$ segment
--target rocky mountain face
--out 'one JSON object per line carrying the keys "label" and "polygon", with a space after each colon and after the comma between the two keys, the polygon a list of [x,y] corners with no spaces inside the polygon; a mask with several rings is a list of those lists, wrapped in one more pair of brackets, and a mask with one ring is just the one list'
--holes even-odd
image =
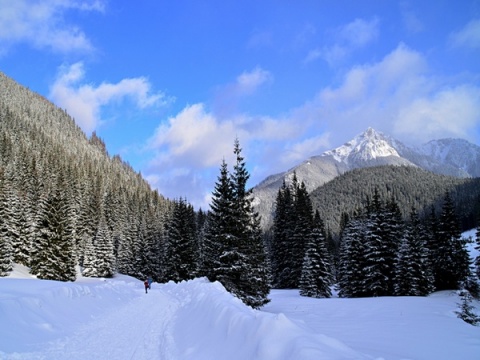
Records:
{"label": "rocky mountain face", "polygon": [[384,165],[413,166],[438,174],[457,177],[480,177],[480,147],[462,139],[451,139],[433,140],[420,147],[410,147],[395,139],[369,127],[365,132],[357,136],[343,145],[335,149],[327,151],[320,155],[314,156],[285,172],[270,176],[256,186],[253,190],[255,208],[262,217],[262,227],[267,228],[271,225],[275,200],[279,189],[284,181],[289,185],[295,173],[299,182],[304,182],[308,191],[311,192],[326,183],[350,170]]}

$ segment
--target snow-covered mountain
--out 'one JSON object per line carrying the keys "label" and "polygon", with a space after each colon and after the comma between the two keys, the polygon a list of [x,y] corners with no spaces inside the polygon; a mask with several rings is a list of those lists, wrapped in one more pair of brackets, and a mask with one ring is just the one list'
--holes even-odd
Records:
{"label": "snow-covered mountain", "polygon": [[257,210],[262,217],[262,225],[266,228],[271,222],[274,203],[278,190],[285,179],[287,185],[296,173],[298,181],[304,182],[309,192],[350,170],[383,165],[414,166],[439,174],[458,177],[480,177],[480,147],[462,139],[445,139],[432,141],[420,147],[410,147],[395,139],[369,127],[364,133],[360,134],[340,147],[327,151],[320,155],[314,156],[285,172],[270,176],[255,187],[253,191],[255,199],[254,203]]}

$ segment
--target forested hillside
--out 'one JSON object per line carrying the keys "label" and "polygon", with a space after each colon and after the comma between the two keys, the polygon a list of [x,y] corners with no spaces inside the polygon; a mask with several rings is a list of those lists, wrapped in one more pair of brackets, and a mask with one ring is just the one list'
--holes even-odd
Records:
{"label": "forested hillside", "polygon": [[0,212],[1,272],[8,270],[13,261],[29,266],[39,278],[71,280],[75,278],[75,266],[77,262],[84,266],[85,273],[91,276],[111,276],[116,268],[124,273],[138,277],[151,276],[160,277],[160,267],[162,235],[173,204],[151,189],[145,180],[118,156],[110,157],[102,140],[94,134],[88,139],[66,112],[0,73]]}
{"label": "forested hillside", "polygon": [[102,140],[94,134],[88,139],[68,114],[0,73],[0,276],[6,276],[16,263],[29,267],[32,274],[41,279],[75,281],[78,264],[84,277],[111,277],[117,272],[141,279],[151,278],[156,282],[180,281],[202,276],[221,281],[227,289],[249,305],[257,307],[266,303],[270,288],[268,263],[258,219],[254,214],[249,193],[245,188],[248,177],[238,140],[235,144],[236,163],[232,175],[224,162],[219,180],[222,184],[213,195],[213,207],[211,213],[195,212],[192,205],[182,198],[171,201],[152,191],[146,181],[118,156],[110,157]]}
{"label": "forested hillside", "polygon": [[321,216],[324,220],[327,228],[334,234],[339,234],[342,214],[352,215],[358,209],[363,207],[367,199],[372,199],[376,188],[382,198],[387,199],[393,197],[398,204],[402,214],[406,219],[413,207],[420,215],[429,213],[432,205],[439,211],[445,192],[449,191],[456,207],[456,211],[461,223],[462,230],[467,230],[475,227],[477,216],[480,212],[480,178],[458,178],[435,174],[415,167],[405,166],[382,166],[370,168],[356,169],[336,178],[313,191],[311,196],[314,209],[318,209]]}

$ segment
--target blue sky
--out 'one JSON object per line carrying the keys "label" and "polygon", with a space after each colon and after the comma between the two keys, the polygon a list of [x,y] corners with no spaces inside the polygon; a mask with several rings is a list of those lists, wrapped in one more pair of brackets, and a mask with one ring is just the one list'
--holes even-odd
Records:
{"label": "blue sky", "polygon": [[443,1],[262,1],[198,0],[184,1],[142,0],[0,0],[0,71],[66,109],[89,136],[94,130],[105,141],[110,154],[118,154],[138,171],[161,193],[170,198],[186,197],[194,206],[206,208],[223,158],[231,165],[234,139],[238,136],[251,175],[250,186],[254,186],[269,175],[286,170],[311,156],[341,145],[371,126],[411,145],[445,137],[460,137],[480,145],[480,0]]}

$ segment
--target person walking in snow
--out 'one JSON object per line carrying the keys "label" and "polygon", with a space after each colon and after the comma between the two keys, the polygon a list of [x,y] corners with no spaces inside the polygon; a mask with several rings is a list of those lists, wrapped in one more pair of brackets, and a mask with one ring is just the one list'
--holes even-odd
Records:
{"label": "person walking in snow", "polygon": [[148,280],[145,280],[144,283],[145,289],[145,293],[148,293],[149,285],[149,284]]}
{"label": "person walking in snow", "polygon": [[153,281],[152,277],[148,277],[147,281],[148,279],[148,289],[150,290],[151,289],[151,285]]}

